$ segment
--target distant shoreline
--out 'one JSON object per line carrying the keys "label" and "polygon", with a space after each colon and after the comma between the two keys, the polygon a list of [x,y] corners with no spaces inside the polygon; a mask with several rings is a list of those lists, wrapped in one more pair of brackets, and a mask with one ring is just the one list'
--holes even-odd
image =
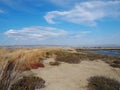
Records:
{"label": "distant shoreline", "polygon": [[41,47],[46,48],[50,47],[54,47],[58,48],[56,47],[61,48],[72,48],[82,50],[120,50],[120,46],[116,47],[112,46],[114,47],[108,47],[110,46],[106,47],[80,47],[76,46],[62,45],[0,45],[0,48],[43,48]]}
{"label": "distant shoreline", "polygon": [[120,50],[120,48],[109,48],[105,47],[107,48],[76,48],[74,49],[83,50]]}

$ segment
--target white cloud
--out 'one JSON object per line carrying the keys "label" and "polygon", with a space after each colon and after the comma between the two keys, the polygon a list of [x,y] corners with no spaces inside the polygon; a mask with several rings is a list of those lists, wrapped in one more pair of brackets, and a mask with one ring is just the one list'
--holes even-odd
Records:
{"label": "white cloud", "polygon": [[57,45],[65,45],[69,44],[71,45],[77,43],[75,42],[79,42],[83,41],[86,36],[90,35],[92,31],[89,31],[81,30],[78,32],[72,32],[65,30],[60,29],[51,27],[39,26],[31,26],[33,27],[28,27],[16,30],[17,29],[9,29],[8,31],[4,32],[5,37],[7,38],[5,42],[5,44],[10,43],[8,44],[15,45],[13,44],[17,45],[15,44],[22,45],[34,45],[43,44],[54,45],[52,44]]}
{"label": "white cloud", "polygon": [[51,11],[47,13],[44,17],[47,22],[51,24],[55,24],[57,22],[54,20],[61,20],[69,22],[78,24],[91,25],[96,25],[96,21],[106,17],[113,17],[120,16],[120,1],[91,1],[87,2],[82,2],[78,4],[76,4],[74,8],[68,11]]}
{"label": "white cloud", "polygon": [[5,35],[10,36],[8,37],[12,37],[16,39],[39,39],[40,40],[49,38],[62,36],[67,34],[67,32],[61,29],[54,28],[50,27],[36,26],[32,26],[34,27],[21,28],[23,29],[17,30],[11,29],[6,32],[5,31]]}

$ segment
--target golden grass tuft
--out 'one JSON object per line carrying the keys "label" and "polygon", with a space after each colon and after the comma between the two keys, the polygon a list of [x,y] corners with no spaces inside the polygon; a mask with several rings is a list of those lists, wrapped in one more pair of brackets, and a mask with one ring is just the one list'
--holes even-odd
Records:
{"label": "golden grass tuft", "polygon": [[11,60],[15,62],[19,63],[17,66],[18,69],[23,70],[29,70],[31,68],[31,64],[33,63],[42,62],[44,59],[49,58],[53,58],[51,57],[55,58],[55,56],[54,52],[59,51],[57,50],[62,50],[59,48],[22,48],[18,49],[10,49],[12,50],[8,49],[0,49],[0,60],[1,58],[0,63],[0,65],[4,63],[4,61],[9,60]]}

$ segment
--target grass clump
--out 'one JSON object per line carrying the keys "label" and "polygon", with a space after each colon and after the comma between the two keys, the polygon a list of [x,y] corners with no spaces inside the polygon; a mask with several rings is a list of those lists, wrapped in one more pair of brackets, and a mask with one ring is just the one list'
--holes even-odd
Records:
{"label": "grass clump", "polygon": [[88,86],[88,90],[120,90],[120,82],[117,81],[113,79],[108,78],[101,76],[93,76],[95,77],[91,77],[88,81],[89,81]]}
{"label": "grass clump", "polygon": [[69,63],[74,64],[80,63],[80,58],[78,54],[69,52],[62,51],[58,51],[55,53],[57,56],[55,60],[58,61],[65,62]]}
{"label": "grass clump", "polygon": [[17,80],[20,75],[21,75],[22,71],[17,69],[16,66],[19,65],[15,62],[11,60],[8,61],[5,62],[5,64],[4,62],[0,68],[0,90],[10,90],[10,88],[12,84],[14,81],[15,80]]}

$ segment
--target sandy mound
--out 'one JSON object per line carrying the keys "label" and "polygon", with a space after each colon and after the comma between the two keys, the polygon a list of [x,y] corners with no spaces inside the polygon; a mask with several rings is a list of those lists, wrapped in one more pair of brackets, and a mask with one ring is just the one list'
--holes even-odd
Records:
{"label": "sandy mound", "polygon": [[32,70],[32,71],[37,74],[36,75],[43,78],[46,82],[46,87],[39,90],[85,90],[88,88],[86,87],[88,82],[87,79],[92,76],[99,75],[105,76],[109,77],[114,78],[120,81],[120,69],[116,69],[111,67],[107,64],[104,62],[99,60],[95,61],[83,61],[79,64],[73,64],[63,63],[58,66],[51,66],[48,64],[50,61],[54,61],[54,59],[49,59],[44,62],[45,66],[45,68],[41,68]]}

